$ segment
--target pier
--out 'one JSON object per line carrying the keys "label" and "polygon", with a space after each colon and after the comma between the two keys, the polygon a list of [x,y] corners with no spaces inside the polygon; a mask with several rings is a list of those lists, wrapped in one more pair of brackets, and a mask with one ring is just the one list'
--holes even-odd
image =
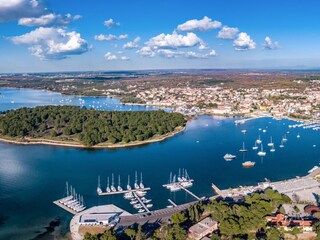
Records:
{"label": "pier", "polygon": [[134,192],[132,192],[134,196],[139,202],[146,211],[146,212],[150,212],[150,211],[143,202],[138,195]]}
{"label": "pier", "polygon": [[198,200],[201,200],[201,198],[200,198],[189,190],[184,187],[181,185],[180,184],[180,188],[192,196]]}
{"label": "pier", "polygon": [[74,210],[65,205],[60,202],[62,199],[58,199],[60,200],[53,201],[54,204],[60,207],[65,210],[74,215],[78,213]]}
{"label": "pier", "polygon": [[123,194],[131,192],[142,191],[147,191],[152,189],[148,187],[145,188],[133,189],[129,190],[115,191],[106,192],[102,192],[98,193],[99,196],[110,195],[119,194]]}
{"label": "pier", "polygon": [[212,186],[213,190],[218,194],[216,195],[223,196],[223,194],[221,190],[214,184],[212,182]]}
{"label": "pier", "polygon": [[173,207],[176,207],[179,206],[170,199],[168,199],[169,203],[172,204]]}

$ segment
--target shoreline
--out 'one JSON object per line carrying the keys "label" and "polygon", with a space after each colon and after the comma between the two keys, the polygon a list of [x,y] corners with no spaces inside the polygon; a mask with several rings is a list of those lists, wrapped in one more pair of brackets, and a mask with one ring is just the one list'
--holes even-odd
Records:
{"label": "shoreline", "polygon": [[153,139],[151,139],[144,141],[130,143],[122,144],[121,143],[115,144],[111,144],[101,143],[97,145],[91,146],[86,146],[80,143],[72,142],[66,142],[54,140],[44,139],[25,140],[21,141],[12,139],[7,139],[0,136],[0,142],[11,143],[9,144],[26,145],[48,145],[52,146],[71,147],[77,148],[92,149],[112,149],[123,148],[139,146],[163,141],[176,135],[182,132],[186,129],[186,126],[182,127],[180,127],[176,128],[173,132],[163,135],[157,137]]}

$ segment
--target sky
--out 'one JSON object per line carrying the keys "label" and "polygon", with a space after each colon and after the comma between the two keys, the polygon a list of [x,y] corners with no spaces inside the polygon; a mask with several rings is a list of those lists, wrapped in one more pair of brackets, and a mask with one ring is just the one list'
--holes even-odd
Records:
{"label": "sky", "polygon": [[120,0],[0,0],[0,72],[44,72],[67,71],[101,71],[163,69],[185,69],[254,68],[320,68],[320,2],[316,0],[267,1],[245,0],[241,1],[227,0],[186,0],[138,1]]}

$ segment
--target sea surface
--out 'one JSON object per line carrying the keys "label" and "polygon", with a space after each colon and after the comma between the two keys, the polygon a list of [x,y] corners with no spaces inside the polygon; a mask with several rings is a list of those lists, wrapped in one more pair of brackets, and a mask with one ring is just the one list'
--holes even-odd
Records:
{"label": "sea surface", "polygon": [[[118,182],[118,175],[121,175],[121,185],[125,188],[129,174],[132,184],[136,170],[139,178],[142,171],[144,185],[151,188],[146,197],[153,199],[154,209],[167,207],[169,198],[179,204],[196,200],[184,192],[171,193],[161,185],[168,183],[170,172],[177,175],[179,168],[186,168],[194,183],[190,190],[198,196],[212,196],[211,182],[223,189],[225,188],[257,184],[267,178],[273,181],[306,175],[308,170],[319,164],[320,144],[320,132],[301,128],[289,129],[287,125],[296,123],[289,120],[276,120],[269,118],[262,118],[249,121],[242,125],[235,125],[234,121],[238,118],[220,118],[209,116],[200,116],[188,123],[185,131],[162,142],[136,147],[120,149],[98,149],[94,150],[40,145],[32,145],[28,146],[0,143],[0,239],[52,239],[50,234],[59,235],[58,239],[65,237],[69,229],[68,225],[72,216],[51,202],[64,196],[66,180],[76,188],[77,192],[84,196],[84,201],[88,207],[100,204],[112,203],[134,214],[136,212],[129,203],[120,195],[98,197],[96,190],[98,176],[100,176],[102,188],[105,189],[107,177],[114,173],[116,186]],[[79,97],[62,96],[57,93],[34,90],[0,89],[0,109],[4,110],[27,106],[33,106],[45,104],[70,104],[70,101],[60,102],[65,98],[71,99],[71,103],[78,105]],[[124,106],[117,99],[81,97],[86,103],[92,105],[99,101],[102,109],[116,109],[147,110],[154,109],[138,106]],[[260,134],[267,155],[263,158],[257,156],[257,152],[252,150],[255,141]],[[255,161],[256,165],[252,168],[242,168],[242,161]],[[236,154],[237,158],[232,161],[224,161],[223,156],[227,153]],[[270,140],[272,135],[276,150],[273,154],[267,144]],[[288,140],[283,148],[279,148],[280,142],[285,133]],[[244,142],[248,151],[244,154],[238,152]],[[49,225],[58,225],[52,233]],[[247,129],[247,134],[240,133],[242,129]],[[299,133],[302,138],[296,138]]]}

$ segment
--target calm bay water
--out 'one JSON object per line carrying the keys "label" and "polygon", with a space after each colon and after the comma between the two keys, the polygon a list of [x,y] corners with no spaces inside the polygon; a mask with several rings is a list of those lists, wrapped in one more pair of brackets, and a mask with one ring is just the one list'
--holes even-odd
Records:
{"label": "calm bay water", "polygon": [[[109,150],[105,149],[93,150],[48,146],[23,146],[4,143],[0,143],[0,239],[31,239],[44,230],[47,225],[58,216],[61,220],[61,234],[67,233],[70,215],[56,206],[51,202],[63,196],[66,181],[73,185],[79,193],[84,195],[84,199],[88,207],[100,204],[113,203],[130,212],[134,213],[134,209],[122,196],[98,197],[96,192],[97,182],[97,176],[101,176],[102,187],[105,188],[107,177],[114,173],[116,182],[120,174],[123,187],[127,184],[127,174],[131,175],[132,183],[135,171],[143,172],[144,185],[153,188],[146,196],[153,199],[154,209],[162,208],[168,205],[168,198],[180,203],[195,200],[183,192],[171,193],[161,186],[168,182],[170,171],[177,173],[179,168],[186,168],[190,176],[195,180],[194,185],[190,190],[200,196],[212,196],[211,183],[215,183],[220,188],[235,187],[241,185],[255,184],[267,178],[274,181],[306,174],[308,170],[319,163],[320,143],[319,132],[308,129],[289,129],[288,125],[294,122],[287,120],[276,121],[270,118],[256,119],[239,126],[234,125],[234,118],[217,118],[209,116],[201,116],[196,120],[189,122],[185,131],[166,141],[132,148]],[[55,94],[43,91],[23,90],[0,90],[2,97],[0,101],[1,110],[9,109],[20,101],[18,107],[46,104],[61,104],[60,100],[51,102]],[[260,133],[267,155],[263,158],[258,157],[251,148]],[[241,163],[245,160],[256,161],[256,166],[249,169],[242,168]],[[287,135],[288,141],[283,149],[278,148],[281,138],[287,131],[291,131]],[[230,162],[224,161],[223,156],[227,153],[237,154],[237,159]],[[270,153],[267,145],[271,135],[275,144],[276,152]],[[243,140],[249,151],[243,155],[239,153]],[[88,103],[98,99],[82,98]],[[246,135],[241,133],[242,128],[248,130]],[[258,130],[259,128],[266,129],[266,134]],[[110,101],[100,97],[99,102]],[[6,91],[10,92],[11,98],[6,97]],[[49,101],[43,101],[44,95]],[[9,100],[3,104],[3,98]],[[296,137],[299,131],[301,138]],[[27,101],[30,96],[32,103]],[[40,92],[40,97],[34,97]]]}

